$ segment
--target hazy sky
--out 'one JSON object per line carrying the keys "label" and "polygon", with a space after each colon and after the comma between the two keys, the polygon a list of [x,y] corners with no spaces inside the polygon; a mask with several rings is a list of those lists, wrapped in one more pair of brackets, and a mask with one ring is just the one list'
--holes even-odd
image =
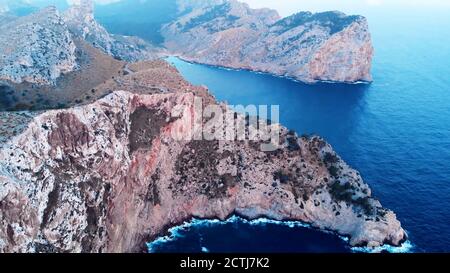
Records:
{"label": "hazy sky", "polygon": [[[374,9],[399,9],[406,8],[419,10],[423,8],[446,9],[450,9],[450,0],[239,0],[247,3],[252,7],[257,8],[268,7],[278,10],[281,15],[286,16],[299,11],[318,11],[339,10],[348,13],[353,13],[364,14],[364,13]],[[116,2],[121,0],[94,0],[98,3]]]}
{"label": "hazy sky", "polygon": [[[251,7],[256,8],[268,7],[278,10],[281,15],[286,16],[299,11],[318,11],[339,10],[347,13],[360,14],[364,14],[371,10],[381,10],[404,9],[406,8],[420,10],[426,8],[441,9],[450,10],[450,0],[239,0],[248,3]],[[120,1],[121,0],[93,0],[98,3],[101,4]],[[69,2],[79,0],[66,0]]]}
{"label": "hazy sky", "polygon": [[338,10],[348,13],[363,13],[373,9],[413,8],[416,9],[427,8],[450,9],[450,0],[240,0],[246,2],[252,7],[258,8],[261,7],[269,7],[278,10],[281,15],[285,16],[302,10],[305,11],[315,11]]}

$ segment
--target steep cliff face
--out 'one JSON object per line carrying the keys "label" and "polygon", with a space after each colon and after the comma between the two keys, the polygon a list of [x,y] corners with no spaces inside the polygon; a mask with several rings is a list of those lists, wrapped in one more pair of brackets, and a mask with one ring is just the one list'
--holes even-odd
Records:
{"label": "steep cliff face", "polygon": [[112,35],[108,33],[106,29],[97,22],[94,18],[94,4],[92,0],[79,0],[73,2],[71,7],[64,13],[64,19],[69,27],[71,32],[76,36],[90,43],[103,51],[107,54],[115,57],[119,59],[129,61],[148,60],[157,58],[157,49],[147,42],[139,38],[117,35]]}
{"label": "steep cliff face", "polygon": [[77,67],[75,49],[75,45],[64,21],[58,12],[55,8],[47,8],[28,16],[16,18],[9,22],[0,25],[0,80],[7,80],[16,83],[26,82],[41,84],[54,84],[56,79],[62,74],[75,70]]}
{"label": "steep cliff face", "polygon": [[[371,192],[358,173],[343,162],[326,142],[317,137],[301,138],[281,127],[281,148],[274,152],[261,152],[259,142],[239,141],[176,140],[172,134],[187,135],[193,127],[190,122],[194,108],[194,93],[182,92],[148,95],[138,95],[122,91],[118,91],[92,104],[65,110],[49,111],[34,117],[23,132],[7,141],[0,150],[0,252],[127,252],[142,251],[146,241],[164,232],[169,227],[193,217],[225,219],[235,212],[248,218],[267,217],[280,220],[289,219],[305,221],[317,227],[331,230],[350,236],[352,245],[376,246],[384,243],[399,244],[405,235],[394,213],[381,207],[380,203],[371,197]],[[203,92],[204,101],[215,102],[207,93]]]}
{"label": "steep cliff face", "polygon": [[[247,69],[266,72],[282,76],[286,76],[307,82],[326,81],[348,82],[371,81],[370,69],[373,52],[370,35],[366,19],[360,16],[348,16],[339,12],[327,12],[315,14],[307,12],[301,12],[286,18],[280,19],[276,11],[265,9],[255,10],[240,2],[232,0],[230,1],[220,1],[212,5],[202,5],[188,9],[187,13],[174,22],[163,27],[162,32],[165,36],[167,48],[173,52],[190,61],[239,69]],[[183,5],[190,7],[187,3]]]}

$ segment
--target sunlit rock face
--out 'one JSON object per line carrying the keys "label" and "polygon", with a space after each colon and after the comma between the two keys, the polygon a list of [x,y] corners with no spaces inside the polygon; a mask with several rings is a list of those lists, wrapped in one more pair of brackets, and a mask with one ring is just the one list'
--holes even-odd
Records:
{"label": "sunlit rock face", "polygon": [[25,81],[40,84],[54,84],[56,79],[63,73],[70,72],[77,68],[75,49],[75,45],[64,21],[57,10],[54,8],[50,7],[28,16],[16,18],[11,17],[0,25],[0,80],[7,80],[16,83],[20,83]]}
{"label": "sunlit rock face", "polygon": [[232,0],[230,1],[218,1],[212,4],[196,5],[189,5],[190,1],[184,1],[184,14],[174,22],[163,27],[162,32],[165,36],[167,48],[185,59],[190,61],[233,68],[260,71],[293,78],[306,82],[328,81],[345,82],[372,81],[370,72],[373,49],[367,21],[363,16],[348,16],[339,12],[327,12],[314,14],[307,12],[302,12],[281,19],[276,11],[268,9],[252,9],[246,4]]}

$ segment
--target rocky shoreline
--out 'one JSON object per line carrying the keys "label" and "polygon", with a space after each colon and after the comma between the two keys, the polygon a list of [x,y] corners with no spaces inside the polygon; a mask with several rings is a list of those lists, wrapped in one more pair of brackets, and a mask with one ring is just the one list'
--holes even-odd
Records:
{"label": "rocky shoreline", "polygon": [[214,224],[217,222],[220,224],[224,224],[237,221],[250,224],[262,225],[269,224],[284,225],[290,228],[295,227],[310,229],[319,232],[323,232],[330,233],[338,237],[355,253],[364,252],[375,253],[386,252],[388,248],[394,253],[398,253],[409,252],[412,245],[405,232],[404,238],[400,241],[398,245],[391,245],[387,242],[379,247],[369,247],[363,244],[352,246],[348,243],[350,239],[350,235],[340,234],[333,230],[316,228],[309,223],[303,222],[293,219],[287,219],[282,221],[265,218],[256,218],[252,219],[237,213],[234,213],[224,220],[217,218],[209,218],[205,219],[197,218],[191,218],[187,220],[163,229],[164,231],[154,236],[149,237],[146,241],[145,245],[140,252],[145,253],[153,253],[151,247],[152,245],[162,243],[169,241],[176,240],[177,238],[173,231],[180,228],[183,229],[188,228],[199,223],[205,222],[209,224]]}
{"label": "rocky shoreline", "polygon": [[308,85],[325,84],[337,84],[360,85],[369,85],[373,82],[371,81],[360,80],[347,82],[326,80],[317,80],[313,82],[303,81],[298,79],[294,77],[287,76],[274,74],[269,71],[260,71],[252,69],[244,68],[233,68],[224,66],[209,64],[202,63],[184,56],[174,54],[172,55],[168,54],[165,58],[173,57],[190,64],[194,64],[201,65],[208,67],[222,69],[229,71],[244,71],[259,74],[271,76],[277,78],[286,79],[291,81]]}

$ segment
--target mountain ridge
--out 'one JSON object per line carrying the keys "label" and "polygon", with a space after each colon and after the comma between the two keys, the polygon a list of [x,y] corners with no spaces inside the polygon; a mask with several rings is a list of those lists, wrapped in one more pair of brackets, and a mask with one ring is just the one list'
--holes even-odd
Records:
{"label": "mountain ridge", "polygon": [[285,76],[309,83],[324,81],[352,83],[361,81],[366,82],[373,81],[370,74],[373,49],[370,35],[368,28],[367,20],[361,16],[347,16],[340,12],[327,12],[319,13],[301,12],[281,19],[277,12],[269,9],[253,10],[247,5],[234,0],[230,0],[216,6],[203,8],[188,13],[174,22],[164,26],[162,31],[166,41],[165,45],[170,51],[188,61],[212,65],[271,73],[280,76]]}

